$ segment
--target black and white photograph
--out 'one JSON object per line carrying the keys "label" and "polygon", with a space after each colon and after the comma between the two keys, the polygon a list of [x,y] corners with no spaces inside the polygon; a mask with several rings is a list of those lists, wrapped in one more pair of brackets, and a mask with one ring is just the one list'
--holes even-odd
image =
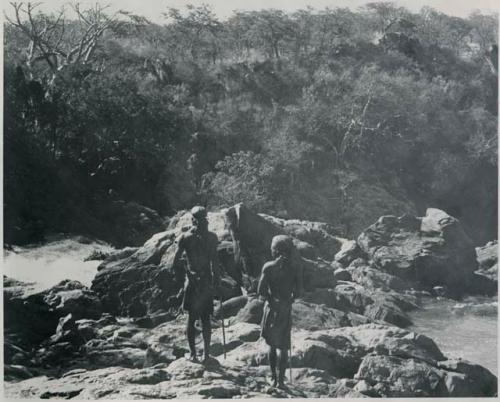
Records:
{"label": "black and white photograph", "polygon": [[421,398],[498,397],[498,3],[494,0],[412,0],[390,1],[344,0],[42,0],[2,2],[3,56],[3,262],[3,394],[5,399],[104,399]]}

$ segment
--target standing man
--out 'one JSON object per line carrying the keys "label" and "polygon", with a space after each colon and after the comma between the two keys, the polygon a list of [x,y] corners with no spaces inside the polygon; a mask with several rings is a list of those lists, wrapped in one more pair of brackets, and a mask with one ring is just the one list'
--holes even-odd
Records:
{"label": "standing man", "polygon": [[198,361],[195,344],[195,323],[197,319],[201,319],[204,345],[204,361],[209,360],[209,351],[211,339],[211,316],[213,312],[213,305],[214,293],[220,293],[220,281],[219,264],[217,252],[218,239],[215,233],[209,231],[206,210],[200,206],[194,206],[191,211],[193,227],[188,232],[184,233],[177,239],[178,247],[174,259],[174,266],[180,262],[181,255],[185,252],[187,257],[186,276],[182,308],[188,312],[187,335],[190,352],[190,360],[194,362]]}
{"label": "standing man", "polygon": [[[261,335],[269,346],[269,356],[273,385],[284,389],[284,381],[287,364],[287,357],[291,344],[292,306],[293,300],[302,295],[302,272],[300,264],[293,257],[294,244],[289,236],[280,235],[273,238],[271,246],[271,252],[274,260],[267,262],[263,267],[258,287],[258,294],[266,300],[262,322]],[[276,375],[277,355],[279,349],[279,376]]]}

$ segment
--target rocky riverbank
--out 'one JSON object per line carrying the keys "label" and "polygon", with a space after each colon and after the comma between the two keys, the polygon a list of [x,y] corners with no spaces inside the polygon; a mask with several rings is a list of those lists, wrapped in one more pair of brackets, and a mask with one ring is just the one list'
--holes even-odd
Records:
{"label": "rocky riverbank", "polygon": [[[496,294],[495,251],[489,243],[487,253],[478,251],[479,266],[473,245],[456,219],[439,210],[429,209],[425,216],[382,217],[355,240],[342,239],[327,224],[294,220],[289,221],[253,213],[240,204],[230,208],[209,214],[209,228],[219,236],[219,255],[224,272],[222,309],[217,305],[211,354],[215,357],[205,365],[190,363],[184,357],[187,351],[184,329],[185,316],[179,310],[182,267],[172,266],[176,237],[189,227],[189,215],[180,213],[170,220],[167,230],[156,234],[141,247],[123,249],[109,254],[101,264],[90,288],[69,280],[42,292],[33,291],[28,284],[4,277],[5,339],[5,392],[7,397],[57,397],[85,399],[114,398],[234,397],[271,396],[311,397],[460,396],[494,396],[497,392],[497,379],[488,369],[464,360],[448,359],[430,338],[404,329],[413,324],[408,313],[419,308],[421,295],[457,297],[473,294]],[[293,305],[292,381],[287,391],[269,390],[266,348],[258,334],[263,303],[255,296],[255,286],[263,262],[270,258],[269,244],[272,237],[280,232],[293,236],[304,273],[305,295]],[[220,321],[223,315],[226,321],[226,350],[222,346]]]}

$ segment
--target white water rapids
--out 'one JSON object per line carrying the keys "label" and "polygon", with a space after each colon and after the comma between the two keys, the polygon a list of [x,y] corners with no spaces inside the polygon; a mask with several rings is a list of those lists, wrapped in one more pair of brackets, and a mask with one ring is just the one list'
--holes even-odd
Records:
{"label": "white water rapids", "polygon": [[108,244],[97,242],[88,242],[79,237],[67,237],[59,236],[50,240],[43,244],[38,244],[22,247],[14,246],[12,251],[4,251],[3,275],[26,282],[33,282],[36,290],[41,290],[51,287],[65,279],[77,280],[89,287],[97,271],[97,267],[101,261],[84,261],[93,251],[101,251],[105,252],[113,250]]}

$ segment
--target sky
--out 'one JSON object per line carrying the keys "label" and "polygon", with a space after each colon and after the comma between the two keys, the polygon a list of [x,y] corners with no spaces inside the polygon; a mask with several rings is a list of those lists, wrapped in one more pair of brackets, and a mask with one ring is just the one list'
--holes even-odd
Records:
{"label": "sky", "polygon": [[[226,18],[235,10],[259,10],[265,8],[273,8],[292,11],[310,6],[317,9],[341,7],[348,7],[354,10],[370,1],[368,0],[98,0],[102,4],[109,4],[114,10],[123,9],[144,16],[154,22],[160,23],[164,21],[162,15],[169,7],[182,8],[187,4],[200,5],[204,3],[211,5],[214,12],[222,19]],[[498,11],[500,7],[500,0],[400,0],[395,2],[413,11],[418,11],[424,6],[429,6],[447,14],[462,17],[468,16],[473,10],[477,9],[486,13]],[[41,11],[55,11],[65,4],[69,4],[67,0],[42,0]],[[80,0],[81,5],[96,4],[96,0]]]}

